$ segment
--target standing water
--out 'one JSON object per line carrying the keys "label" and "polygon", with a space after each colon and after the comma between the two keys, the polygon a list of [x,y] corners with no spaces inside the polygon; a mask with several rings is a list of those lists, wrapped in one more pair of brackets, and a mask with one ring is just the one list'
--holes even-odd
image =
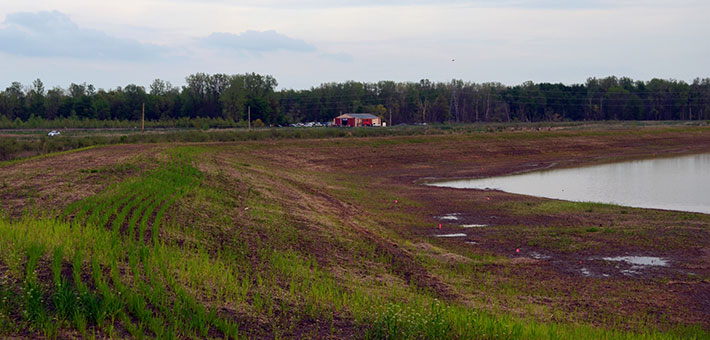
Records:
{"label": "standing water", "polygon": [[539,171],[515,175],[467,180],[460,180],[432,183],[431,186],[476,189],[496,189],[513,193],[573,201],[585,201],[607,203],[644,208],[650,208],[710,213],[710,153],[704,154],[636,161],[630,161],[577,168]]}

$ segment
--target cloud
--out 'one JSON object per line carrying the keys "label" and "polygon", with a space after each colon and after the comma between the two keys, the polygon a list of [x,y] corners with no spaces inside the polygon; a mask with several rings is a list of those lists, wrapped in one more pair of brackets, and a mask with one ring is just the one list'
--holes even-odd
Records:
{"label": "cloud", "polygon": [[82,28],[75,24],[67,15],[57,11],[42,11],[40,12],[20,12],[7,15],[4,23],[5,27],[0,29],[0,51],[7,53],[21,56],[42,57],[63,57],[83,59],[130,60],[128,61],[154,59],[164,54],[165,49],[155,45],[142,43],[136,40],[113,37],[97,30]]}
{"label": "cloud", "polygon": [[199,41],[204,45],[215,48],[245,52],[270,52],[280,50],[300,52],[311,52],[316,51],[316,48],[302,40],[288,37],[273,30],[261,31],[249,30],[240,34],[222,33],[213,33]]}
{"label": "cloud", "polygon": [[[429,6],[433,7],[452,6],[491,8],[557,9],[610,9],[630,7],[647,8],[673,8],[693,6],[704,6],[708,0],[577,0],[573,1],[565,0],[331,0],[327,1],[319,0],[240,0],[239,6],[255,8],[314,10],[345,8],[381,7],[394,7]],[[229,4],[234,2],[229,0],[201,0],[200,4],[208,3],[217,4]],[[194,3],[194,0],[177,0],[183,3]],[[176,0],[161,0],[167,3],[175,4]]]}
{"label": "cloud", "polygon": [[322,57],[339,62],[344,63],[350,63],[354,62],[354,60],[353,56],[347,53],[343,52],[340,52],[336,53],[325,53],[321,55]]}

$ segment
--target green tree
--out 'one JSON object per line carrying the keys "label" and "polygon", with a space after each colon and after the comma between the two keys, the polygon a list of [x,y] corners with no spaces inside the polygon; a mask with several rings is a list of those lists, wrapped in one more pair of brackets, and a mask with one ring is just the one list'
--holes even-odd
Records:
{"label": "green tree", "polygon": [[28,91],[29,110],[31,114],[41,117],[45,117],[45,90],[44,85],[40,79],[36,79],[33,84],[29,92]]}
{"label": "green tree", "polygon": [[18,82],[13,82],[4,92],[2,98],[2,103],[0,103],[0,112],[11,120],[17,119],[26,120],[28,116],[25,106],[26,99],[22,84]]}
{"label": "green tree", "polygon": [[230,77],[230,84],[220,95],[219,99],[222,106],[223,118],[235,121],[243,120],[244,118],[245,107],[247,99],[247,94],[245,86],[245,77],[241,75],[235,75]]}
{"label": "green tree", "polygon": [[252,120],[261,119],[264,123],[269,124],[278,123],[279,119],[277,116],[278,112],[274,91],[278,84],[275,78],[269,75],[264,76],[254,73],[244,74],[244,86],[246,93],[246,105],[251,108],[251,114]]}
{"label": "green tree", "polygon": [[123,88],[123,93],[125,109],[127,112],[127,118],[131,120],[140,120],[142,116],[143,104],[146,103],[147,98],[147,94],[144,87],[133,84],[130,84]]}
{"label": "green tree", "polygon": [[59,112],[61,107],[62,99],[64,95],[64,91],[58,87],[54,87],[48,91],[45,100],[45,113],[44,117],[51,120],[59,117]]}

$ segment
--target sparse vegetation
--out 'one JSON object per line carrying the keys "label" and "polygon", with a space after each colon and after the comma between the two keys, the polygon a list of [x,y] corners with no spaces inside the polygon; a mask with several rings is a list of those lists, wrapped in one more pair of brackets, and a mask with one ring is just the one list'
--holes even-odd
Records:
{"label": "sparse vegetation", "polygon": [[[506,132],[484,138],[459,131],[444,135],[308,140],[293,139],[210,144],[186,143],[151,149],[150,154],[99,165],[86,160],[127,147],[97,148],[7,164],[1,169],[8,179],[0,201],[12,214],[0,218],[0,336],[63,338],[235,338],[496,339],[560,338],[565,339],[675,339],[708,337],[707,311],[692,309],[682,294],[703,294],[709,269],[694,261],[696,276],[666,272],[639,280],[622,276],[585,278],[575,266],[583,253],[585,264],[595,254],[628,249],[679,252],[698,245],[698,235],[707,235],[709,219],[701,214],[652,211],[592,203],[572,203],[520,197],[498,192],[466,192],[413,185],[410,181],[444,169],[470,169],[459,165],[484,163],[494,171],[508,172],[518,149],[537,156],[528,143],[564,137],[564,147],[574,149],[589,138],[614,144],[614,138],[664,138],[678,132],[672,128],[664,133],[630,137],[622,133],[591,137],[583,132],[515,137]],[[74,178],[97,181],[97,187],[56,206],[43,206],[48,194],[33,187],[42,164],[71,156]],[[432,237],[436,216],[461,212],[461,218],[491,219],[488,226],[466,232],[478,245]],[[443,155],[463,154],[451,141],[495,152],[469,161]],[[666,290],[669,280],[688,282],[678,294]],[[36,208],[19,214],[23,199],[33,196]],[[528,255],[534,251],[554,258],[544,263]],[[697,131],[696,147],[705,144],[706,131]],[[572,155],[552,147],[550,158]],[[460,227],[443,222],[444,233]],[[12,170],[23,165],[28,173]],[[275,132],[263,130],[263,139]],[[652,294],[664,294],[657,302]]]}

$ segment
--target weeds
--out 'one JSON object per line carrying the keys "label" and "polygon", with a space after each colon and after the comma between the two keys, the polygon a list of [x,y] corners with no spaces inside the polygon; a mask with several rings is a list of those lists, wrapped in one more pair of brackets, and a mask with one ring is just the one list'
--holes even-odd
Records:
{"label": "weeds", "polygon": [[[0,220],[0,265],[7,266],[6,275],[0,271],[0,336],[13,335],[30,330],[51,339],[66,330],[85,337],[193,338],[288,337],[305,336],[298,327],[313,325],[325,327],[312,332],[317,336],[336,334],[339,321],[355,328],[355,336],[371,339],[566,338],[672,338],[675,333],[652,335],[625,333],[578,324],[535,323],[529,319],[489,313],[454,300],[437,301],[437,290],[417,284],[400,258],[410,252],[417,254],[417,240],[403,237],[397,230],[364,213],[344,223],[340,211],[324,210],[314,217],[288,210],[320,202],[290,203],[317,189],[301,187],[296,170],[288,178],[263,166],[261,158],[235,158],[229,166],[238,169],[237,182],[215,183],[223,178],[209,172],[212,164],[198,168],[211,155],[204,146],[171,148],[154,170],[128,179],[92,197],[70,204],[58,219],[27,215],[18,221]],[[419,265],[441,266],[436,279],[466,278],[472,284],[495,286],[494,294],[486,297],[494,310],[509,306],[506,300],[519,296],[522,287],[493,275],[486,269],[493,266],[506,277],[513,275],[501,256],[471,252],[465,262],[443,266],[429,257],[414,257]],[[364,187],[355,180],[326,174],[320,179],[338,188],[323,194],[323,201],[332,200],[330,194],[347,202],[362,202],[363,209],[375,211],[391,195]],[[613,228],[582,225],[571,231],[541,227],[532,242],[545,243],[556,249],[569,248],[573,238],[602,236]],[[537,213],[600,213],[620,209],[614,206],[585,204],[537,203],[523,207],[510,204],[504,208]],[[420,218],[400,212],[383,211],[381,217],[418,226]],[[405,253],[398,254],[375,242],[381,238],[404,244]],[[678,336],[704,337],[702,329],[679,329]],[[403,200],[398,207],[424,209],[417,201]],[[401,140],[405,144],[429,142],[423,137]],[[51,284],[38,284],[37,274],[51,278]],[[652,322],[649,315],[638,315],[638,323]],[[545,314],[563,318],[558,310],[544,310]],[[96,170],[132,172],[131,167]],[[435,248],[432,253],[443,253],[445,248]],[[555,293],[546,291],[539,294],[547,297]],[[393,144],[378,141],[384,148]]]}

